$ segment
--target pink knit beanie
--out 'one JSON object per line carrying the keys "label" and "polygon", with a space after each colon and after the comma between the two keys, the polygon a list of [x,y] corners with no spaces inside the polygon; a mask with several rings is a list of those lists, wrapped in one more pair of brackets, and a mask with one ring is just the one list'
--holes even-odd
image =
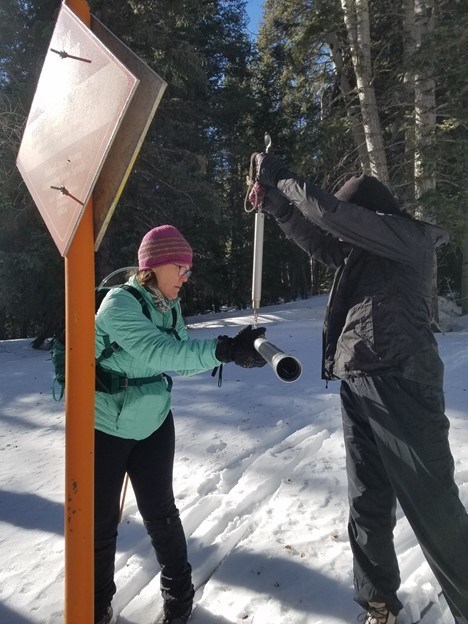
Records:
{"label": "pink knit beanie", "polygon": [[138,261],[140,270],[151,269],[167,264],[187,265],[192,266],[193,251],[189,244],[180,232],[174,227],[170,225],[162,225],[149,231],[143,238],[138,251]]}

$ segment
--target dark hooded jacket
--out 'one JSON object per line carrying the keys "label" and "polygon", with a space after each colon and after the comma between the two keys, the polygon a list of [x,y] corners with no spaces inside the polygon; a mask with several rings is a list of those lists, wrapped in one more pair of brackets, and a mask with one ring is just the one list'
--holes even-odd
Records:
{"label": "dark hooded jacket", "polygon": [[325,380],[394,374],[422,383],[441,386],[443,382],[443,365],[439,357],[437,344],[431,328],[431,305],[435,247],[447,241],[448,234],[439,227],[407,217],[383,195],[381,203],[387,212],[378,212],[378,194],[372,193],[373,201],[370,209],[344,200],[357,195],[345,187],[335,196],[289,174],[276,182],[281,195],[272,189],[275,202],[288,200],[292,205],[278,221],[285,234],[311,256],[337,270],[329,298],[324,325],[322,375]]}

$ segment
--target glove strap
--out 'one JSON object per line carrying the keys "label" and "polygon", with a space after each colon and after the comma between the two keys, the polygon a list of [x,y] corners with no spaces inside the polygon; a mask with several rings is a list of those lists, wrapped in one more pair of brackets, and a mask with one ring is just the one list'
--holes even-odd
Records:
{"label": "glove strap", "polygon": [[214,377],[215,377],[217,372],[218,372],[218,387],[221,387],[222,385],[223,373],[223,364],[222,364],[219,366],[215,367],[212,371],[211,376]]}

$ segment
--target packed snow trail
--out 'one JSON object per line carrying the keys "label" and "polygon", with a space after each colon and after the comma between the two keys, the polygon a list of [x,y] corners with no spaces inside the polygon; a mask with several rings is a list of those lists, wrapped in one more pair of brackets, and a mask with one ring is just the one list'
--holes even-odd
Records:
{"label": "packed snow trail", "polygon": [[[195,588],[198,589],[206,583],[228,554],[232,552],[240,541],[253,533],[261,521],[262,508],[272,500],[280,490],[284,480],[284,474],[293,474],[295,468],[304,458],[313,456],[320,448],[324,439],[328,436],[326,430],[312,435],[312,426],[305,431],[295,432],[285,440],[264,452],[251,461],[243,461],[243,472],[238,474],[237,484],[226,493],[219,493],[215,490],[183,511],[182,518],[188,540],[190,559],[194,570],[193,577]],[[134,584],[135,575],[139,574],[142,593],[136,597],[135,605],[131,602],[122,612],[122,616],[140,622],[145,618],[146,606],[142,608],[146,594],[152,602],[158,593],[159,578],[151,578],[146,569],[142,568],[131,577]],[[226,489],[221,477],[218,485],[222,492]],[[271,469],[273,456],[278,467],[275,471]],[[228,473],[229,478],[232,482],[233,475]]]}
{"label": "packed snow trail", "polygon": [[[268,340],[300,359],[304,374],[296,383],[284,384],[277,379],[270,367],[247,371],[231,365],[225,366],[222,388],[208,373],[188,378],[174,376],[173,403],[176,431],[175,494],[187,535],[196,591],[192,624],[352,624],[361,610],[353,601],[352,562],[347,533],[347,493],[338,383],[326,384],[320,380],[321,334],[325,296],[264,309],[258,322],[266,327]],[[62,624],[64,585],[63,528],[64,404],[51,400],[52,368],[49,352],[32,350],[28,340],[0,342],[0,452],[1,464],[0,517],[0,623],[5,624]],[[130,487],[119,532],[116,571],[117,592],[114,601],[117,624],[155,624],[162,608],[159,586],[159,569]],[[454,624],[407,521],[399,509],[395,540],[403,582],[399,595],[405,606],[398,624],[415,623],[428,603],[434,602],[419,624]],[[456,479],[463,502],[468,507],[468,425],[466,404],[468,356],[468,330],[437,336],[446,368],[445,386],[448,416],[451,421],[451,444],[456,463]],[[247,312],[205,316],[190,325],[190,336],[204,338],[224,334],[232,335],[251,320]]]}

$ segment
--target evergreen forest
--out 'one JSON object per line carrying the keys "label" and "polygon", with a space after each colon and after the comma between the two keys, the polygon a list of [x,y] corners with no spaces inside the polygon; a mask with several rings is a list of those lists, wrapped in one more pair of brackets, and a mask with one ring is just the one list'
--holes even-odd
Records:
{"label": "evergreen forest", "polygon": [[[262,150],[265,130],[272,136],[273,150],[290,168],[333,194],[350,176],[362,172],[380,177],[413,215],[443,225],[450,233],[450,243],[438,251],[437,291],[453,299],[468,313],[468,62],[468,6],[465,0],[266,0],[258,34],[249,33],[245,0],[88,0],[93,14],[168,83],[167,87],[95,259],[96,283],[117,268],[135,264],[140,240],[149,229],[169,222],[179,228],[195,248],[193,275],[183,292],[183,310],[186,315],[251,306],[254,217],[243,209],[250,153]],[[16,157],[42,65],[61,4],[59,0],[0,0],[0,339],[51,336],[64,319],[64,263],[16,167]],[[328,270],[312,260],[285,238],[270,216],[265,223],[262,306],[327,292],[332,281]]]}

